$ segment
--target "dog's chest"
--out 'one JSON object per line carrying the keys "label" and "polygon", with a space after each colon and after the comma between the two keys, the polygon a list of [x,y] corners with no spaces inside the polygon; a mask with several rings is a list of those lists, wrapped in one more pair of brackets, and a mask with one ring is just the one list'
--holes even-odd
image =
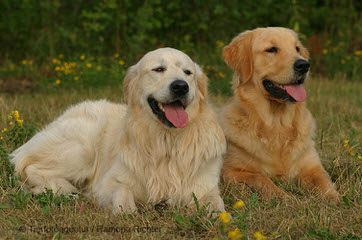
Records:
{"label": "dog's chest", "polygon": [[262,160],[267,162],[269,174],[277,176],[280,175],[280,176],[289,175],[290,169],[292,169],[303,150],[303,140],[302,136],[295,132],[290,130],[282,129],[274,129],[269,135],[260,136],[260,149],[264,149],[266,159]]}
{"label": "dog's chest", "polygon": [[145,166],[143,183],[145,187],[147,194],[147,202],[158,202],[162,200],[167,200],[171,198],[180,199],[178,200],[182,202],[188,187],[195,177],[200,167],[198,161],[194,159],[185,164],[185,159],[179,159],[175,158],[171,159],[167,158],[161,159],[155,160],[156,164],[149,164]]}

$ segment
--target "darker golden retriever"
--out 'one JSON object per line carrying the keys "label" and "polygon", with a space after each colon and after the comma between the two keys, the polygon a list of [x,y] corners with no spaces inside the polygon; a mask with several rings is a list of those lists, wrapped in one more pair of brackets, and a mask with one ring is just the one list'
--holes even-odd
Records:
{"label": "darker golden retriever", "polygon": [[228,45],[223,49],[223,57],[227,64],[235,70],[233,78],[233,86],[234,96],[232,100],[221,112],[221,123],[228,141],[228,151],[226,155],[222,172],[224,178],[245,183],[253,189],[259,191],[265,197],[285,197],[287,194],[273,183],[270,178],[281,177],[288,180],[295,179],[304,187],[308,189],[318,189],[324,198],[334,201],[338,199],[338,194],[329,176],[322,165],[312,139],[315,126],[314,120],[304,101],[306,97],[306,91],[302,85],[307,78],[309,70],[308,51],[300,42],[296,33],[289,29],[278,27],[267,27],[244,32],[239,35]]}

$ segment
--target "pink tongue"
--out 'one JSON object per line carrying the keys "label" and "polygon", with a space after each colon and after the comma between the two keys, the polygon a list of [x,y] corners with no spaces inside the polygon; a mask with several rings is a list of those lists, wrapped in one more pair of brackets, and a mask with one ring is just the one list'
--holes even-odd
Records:
{"label": "pink tongue", "polygon": [[301,102],[305,100],[306,98],[306,92],[305,88],[301,85],[285,85],[285,88],[288,94],[293,97],[296,101]]}
{"label": "pink tongue", "polygon": [[185,127],[188,122],[188,116],[183,107],[180,103],[174,103],[170,104],[163,104],[164,110],[165,108],[165,113],[166,117],[174,126],[178,128],[182,128]]}

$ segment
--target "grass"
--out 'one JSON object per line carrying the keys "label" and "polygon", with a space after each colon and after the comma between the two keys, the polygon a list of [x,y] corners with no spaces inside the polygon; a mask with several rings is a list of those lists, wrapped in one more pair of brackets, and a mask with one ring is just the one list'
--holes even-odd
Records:
{"label": "grass", "polygon": [[[318,126],[315,137],[316,146],[324,165],[342,197],[342,201],[335,206],[321,201],[312,194],[304,191],[293,183],[275,182],[282,188],[292,194],[292,198],[281,202],[276,200],[263,201],[247,187],[239,184],[221,184],[222,194],[227,210],[232,216],[231,222],[225,223],[219,218],[208,217],[201,206],[196,212],[186,208],[171,208],[163,204],[139,206],[139,213],[134,215],[113,215],[109,210],[98,208],[94,202],[86,199],[81,195],[54,196],[51,191],[35,196],[23,192],[18,178],[13,175],[13,169],[7,159],[7,154],[30,138],[36,130],[42,128],[72,104],[88,99],[106,98],[115,102],[120,102],[122,94],[120,86],[75,90],[68,88],[51,90],[51,94],[41,91],[35,93],[12,94],[0,93],[0,129],[7,128],[7,132],[1,133],[0,148],[0,238],[38,239],[42,238],[51,239],[111,239],[115,238],[134,239],[144,238],[153,239],[171,239],[188,238],[199,239],[227,239],[229,232],[238,228],[243,235],[243,239],[252,239],[255,232],[260,232],[269,239],[362,239],[362,201],[361,160],[357,157],[362,155],[361,111],[362,99],[360,95],[362,91],[362,84],[359,80],[353,82],[341,79],[329,79],[314,77],[306,85],[308,96],[308,105],[316,120]],[[220,81],[219,71],[209,74],[211,88],[210,101],[221,107],[229,98],[224,96],[230,93],[226,80]],[[14,110],[18,111],[23,122],[21,127],[16,121],[10,126],[8,116]],[[239,208],[233,208],[234,203],[241,199],[246,205]],[[218,84],[226,90],[223,95],[217,94]],[[223,78],[230,79],[229,73]]]}

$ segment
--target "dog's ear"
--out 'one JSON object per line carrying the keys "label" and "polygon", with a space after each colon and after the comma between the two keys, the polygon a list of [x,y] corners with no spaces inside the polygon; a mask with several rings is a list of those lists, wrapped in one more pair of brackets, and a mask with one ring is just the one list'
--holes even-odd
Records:
{"label": "dog's ear", "polygon": [[131,80],[132,82],[135,77],[136,79],[137,74],[136,65],[133,65],[128,69],[125,77],[123,81],[123,98],[126,103],[128,103],[129,99],[129,87]]}
{"label": "dog's ear", "polygon": [[201,68],[198,64],[195,63],[196,69],[196,74],[195,72],[197,84],[197,88],[200,95],[200,101],[206,101],[207,93],[207,77],[203,72]]}
{"label": "dog's ear", "polygon": [[234,38],[230,44],[224,47],[223,52],[223,58],[228,65],[236,71],[237,71],[242,79],[238,78],[238,82],[234,82],[234,85],[238,86],[241,83],[243,83],[251,79],[253,72],[253,64],[252,47],[252,43],[253,31],[245,31]]}

